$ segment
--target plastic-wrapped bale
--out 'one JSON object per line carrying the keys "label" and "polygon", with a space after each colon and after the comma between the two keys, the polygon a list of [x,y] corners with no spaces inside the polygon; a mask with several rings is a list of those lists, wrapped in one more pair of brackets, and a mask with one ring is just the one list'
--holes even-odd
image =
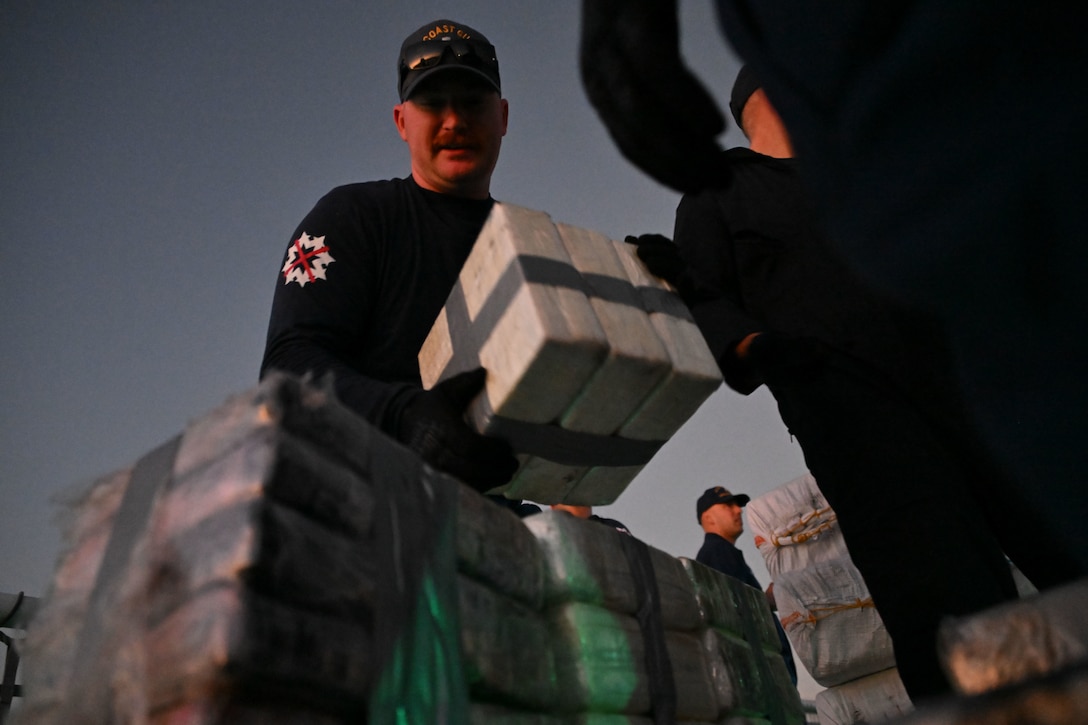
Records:
{"label": "plastic-wrapped bale", "polygon": [[1063,725],[1088,722],[1088,663],[1082,662],[1042,678],[1034,679],[971,696],[949,697],[922,704],[912,713],[894,721],[895,725]]}
{"label": "plastic-wrapped bale", "polygon": [[[653,665],[647,662],[647,642],[636,618],[588,604],[571,602],[550,609],[555,655],[558,689],[562,694],[561,709],[573,713],[603,712],[644,716],[652,712],[654,691],[662,676],[651,672]],[[675,720],[713,721],[717,712],[717,703],[698,636],[693,633],[665,630],[664,642],[671,675],[671,685],[675,693]]]}
{"label": "plastic-wrapped bale", "polygon": [[811,474],[807,473],[749,502],[746,508],[748,524],[752,531],[754,541],[772,578],[776,580],[781,573],[804,568],[810,564],[848,556],[848,552],[834,512],[828,504]]}
{"label": "plastic-wrapped bale", "polygon": [[691,559],[680,559],[694,585],[705,628],[702,640],[717,698],[720,717],[768,719],[785,723],[803,723],[805,719],[798,691],[792,683],[780,650],[781,646],[771,612],[763,592]]}
{"label": "plastic-wrapped bale", "polygon": [[855,725],[884,722],[912,712],[913,706],[899,677],[897,669],[891,668],[824,690],[817,694],[815,704],[821,725]]}
{"label": "plastic-wrapped bale", "polygon": [[322,713],[277,702],[265,702],[245,704],[234,701],[225,702],[215,698],[204,701],[190,701],[153,713],[146,721],[147,725],[344,725],[344,717]]}
{"label": "plastic-wrapped bale", "polygon": [[627,534],[600,523],[575,517],[561,511],[547,511],[522,520],[539,542],[545,561],[545,606],[574,601],[597,605],[622,614],[636,615],[642,601],[640,573],[632,564],[632,548],[645,552],[652,567],[644,578],[652,577],[658,594],[661,621],[666,630],[691,631],[701,628],[701,618],[693,586],[679,559],[643,543]]}
{"label": "plastic-wrapped bale", "polygon": [[[676,716],[679,720],[714,718],[716,702],[699,639],[701,620],[692,584],[677,559],[609,526],[554,510],[523,519],[527,527],[537,537],[545,557],[545,606],[553,632],[559,695],[554,708],[565,714],[584,714],[589,711],[641,716],[664,701],[670,682],[675,694]],[[673,678],[647,674],[671,670]]]}
{"label": "plastic-wrapped bale", "polygon": [[976,694],[1054,672],[1088,658],[1088,622],[1085,617],[1088,606],[1088,578],[1045,591],[1037,595],[995,607],[971,616],[951,619],[942,625],[938,638],[941,661],[953,684],[960,693]]}
{"label": "plastic-wrapped bale", "polygon": [[565,693],[557,692],[556,671],[553,649],[554,636],[542,612],[531,608],[462,575],[458,580],[462,655],[471,698],[475,701],[496,701],[511,703],[529,710],[548,712]]}
{"label": "plastic-wrapped bale", "polygon": [[543,598],[544,556],[536,539],[515,514],[465,486],[459,490],[456,537],[461,654],[470,697],[474,700],[512,703],[531,712],[545,712],[552,706],[555,696],[554,660],[550,649],[551,638],[542,612]]}
{"label": "plastic-wrapped bale", "polygon": [[131,469],[99,481],[76,514],[68,551],[61,559],[46,605],[28,632],[25,715],[29,722],[69,722],[75,711],[88,721],[139,721],[152,716],[178,723],[226,711],[249,712],[271,697],[286,711],[311,711],[314,720],[365,713],[373,665],[374,578],[373,571],[374,481],[441,489],[458,485],[423,467],[411,452],[388,440],[322,392],[277,375],[188,426],[184,433],[145,456]]}
{"label": "plastic-wrapped bale", "polygon": [[[485,391],[470,405],[470,417],[478,430],[510,440],[522,463],[513,480],[501,489],[507,496],[545,503],[607,504],[613,502],[638,471],[720,383],[720,376],[700,336],[674,356],[697,357],[704,366],[702,385],[670,386],[668,396],[660,395],[661,386],[682,371],[641,301],[611,240],[590,231],[553,223],[547,214],[507,204],[496,204],[418,356],[425,388],[459,372],[482,365],[489,371]],[[660,415],[663,406],[672,414]]]}
{"label": "plastic-wrapped bale", "polygon": [[797,656],[816,681],[825,687],[830,687],[895,666],[892,644],[860,573],[849,559],[840,559],[812,564],[804,569],[785,572],[778,577],[775,584],[775,594],[781,621]]}
{"label": "plastic-wrapped bale", "polygon": [[[575,715],[564,715],[560,716],[519,710],[488,703],[473,703],[469,713],[469,725],[654,725],[653,719],[649,718],[606,713],[583,713]],[[679,721],[676,725],[688,725]],[[734,725],[748,725],[745,723],[737,723]],[[696,722],[689,725],[702,725]]]}
{"label": "plastic-wrapped bale", "polygon": [[[630,441],[658,442],[670,439],[721,384],[721,373],[687,307],[665,283],[649,274],[629,244],[611,241],[614,254],[609,253],[598,234],[599,245],[587,245],[579,235],[592,234],[564,225],[558,225],[568,249],[594,291],[591,300],[602,307],[599,314],[610,340],[616,340],[620,349],[631,346],[636,338],[641,346],[658,339],[666,355],[664,373],[646,393],[634,396],[628,391],[626,399],[638,399],[637,407],[615,431],[615,436]],[[644,466],[640,464],[633,466],[598,465],[590,467],[566,494],[564,502],[577,505],[600,505],[612,503]],[[636,296],[626,293],[629,288]]]}
{"label": "plastic-wrapped bale", "polygon": [[543,605],[545,564],[543,552],[536,538],[518,516],[464,485],[459,487],[457,519],[456,546],[457,567],[459,572],[501,594],[516,600],[533,610],[540,610]]}
{"label": "plastic-wrapped bale", "polygon": [[30,625],[24,643],[24,669],[27,695],[14,713],[16,719],[31,723],[56,721],[56,712],[64,703],[72,673],[76,651],[72,645],[86,612],[88,598],[103,557],[115,517],[131,477],[131,469],[124,469],[98,479],[92,485],[68,502],[61,528],[63,547],[48,592]]}

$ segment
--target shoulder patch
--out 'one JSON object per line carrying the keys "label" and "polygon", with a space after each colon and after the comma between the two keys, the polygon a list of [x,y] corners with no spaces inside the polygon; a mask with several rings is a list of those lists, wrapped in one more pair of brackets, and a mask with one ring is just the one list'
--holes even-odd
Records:
{"label": "shoulder patch", "polygon": [[329,247],[324,242],[325,237],[314,237],[304,232],[301,236],[291,243],[287,252],[287,258],[282,270],[285,285],[295,281],[301,286],[305,286],[309,282],[326,279],[326,269],[334,260],[329,251]]}

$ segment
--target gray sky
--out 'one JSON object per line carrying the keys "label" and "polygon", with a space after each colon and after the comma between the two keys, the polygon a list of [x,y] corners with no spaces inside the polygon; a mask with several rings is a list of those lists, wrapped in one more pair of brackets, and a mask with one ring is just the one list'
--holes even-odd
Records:
{"label": "gray sky", "polygon": [[[630,233],[671,232],[678,196],[624,162],[585,98],[577,73],[578,2],[523,0],[377,3],[370,0],[235,0],[229,3],[7,0],[0,7],[0,330],[4,353],[0,359],[0,591],[45,595],[60,547],[54,498],[135,460],[232,395],[255,384],[280,257],[295,226],[324,192],[346,182],[408,175],[407,149],[393,127],[396,52],[406,34],[430,20],[449,17],[486,33],[497,49],[511,121],[491,190],[497,199],[548,212],[553,219],[621,238]],[[713,484],[758,496],[805,472],[804,462],[765,389],[745,398],[723,387],[661,451],[616,503],[597,512],[623,521],[641,540],[677,556],[694,556],[703,538],[693,511],[697,495]],[[682,41],[685,55],[724,108],[739,64],[718,31],[709,0],[682,2]],[[760,581],[770,580],[748,532],[739,542]],[[721,139],[725,146],[743,145],[742,135],[733,127]],[[807,679],[801,693],[811,698],[820,688]]]}

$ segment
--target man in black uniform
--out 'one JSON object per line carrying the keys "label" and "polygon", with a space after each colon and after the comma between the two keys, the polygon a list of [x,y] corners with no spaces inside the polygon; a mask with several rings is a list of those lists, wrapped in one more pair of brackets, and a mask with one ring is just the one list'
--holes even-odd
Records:
{"label": "man in black uniform", "polygon": [[[1033,518],[1043,517],[1059,537],[1058,555],[1075,558],[1088,572],[1088,487],[1084,486],[1088,449],[1082,441],[1088,422],[1088,253],[1084,238],[1088,223],[1088,95],[1075,91],[1088,85],[1088,45],[1082,37],[1088,10],[1084,4],[921,0],[868,1],[714,0],[722,30],[734,50],[756,71],[789,128],[809,191],[815,196],[827,228],[844,258],[887,292],[934,311],[947,328],[974,426],[1002,467],[1017,480],[1021,495],[1016,510]],[[726,183],[730,169],[721,163],[716,138],[725,129],[725,117],[681,57],[676,0],[584,0],[579,62],[587,95],[623,154],[656,180],[684,193]]]}
{"label": "man in black uniform", "polygon": [[942,329],[929,316],[899,304],[862,283],[821,233],[815,211],[799,177],[788,133],[764,92],[746,67],[734,86],[731,107],[751,146],[722,152],[731,179],[728,187],[684,195],[677,211],[674,245],[656,234],[639,237],[639,255],[655,273],[672,280],[690,307],[731,388],[746,395],[765,383],[776,398],[784,422],[801,445],[808,466],[837,515],[853,560],[863,575],[894,644],[901,678],[912,699],[939,694],[949,689],[936,656],[936,632],[941,617],[972,613],[1017,596],[1005,552],[1037,586],[1046,587],[1076,578],[1079,572],[1049,528],[1027,514],[1013,486],[980,452],[963,409]]}
{"label": "man in black uniform", "polygon": [[507,127],[508,103],[502,98],[496,50],[481,33],[461,23],[440,19],[419,29],[403,41],[398,62],[399,102],[392,111],[397,130],[410,149],[411,173],[407,178],[351,184],[335,188],[317,203],[291,236],[276,287],[261,370],[262,376],[274,369],[320,377],[331,375],[338,398],[374,425],[417,451],[424,460],[483,491],[507,482],[518,464],[506,443],[476,434],[464,423],[463,410],[483,385],[486,373],[481,368],[447,380],[429,391],[422,390],[417,354],[460,271],[493,204],[489,185]]}
{"label": "man in black uniform", "polygon": [[[705,532],[704,541],[696,557],[696,561],[737,579],[747,585],[763,591],[762,587],[735,544],[743,530],[743,508],[751,500],[747,494],[733,494],[722,486],[715,486],[705,491],[697,501],[697,519]],[[789,641],[778,618],[773,617],[781,645],[781,654],[785,662],[793,684],[797,685],[797,672]],[[773,598],[773,584],[764,592],[772,612],[778,609]]]}

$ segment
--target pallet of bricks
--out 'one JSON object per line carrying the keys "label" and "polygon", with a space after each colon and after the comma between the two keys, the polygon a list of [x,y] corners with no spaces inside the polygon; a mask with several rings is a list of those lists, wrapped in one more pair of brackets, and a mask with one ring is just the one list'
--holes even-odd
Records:
{"label": "pallet of bricks", "polygon": [[885,721],[913,710],[897,673],[892,644],[860,574],[851,561],[833,510],[820,492],[813,477],[807,473],[750,502],[746,508],[749,527],[773,581],[779,617],[798,659],[818,683],[826,688],[816,696],[816,706],[821,725],[847,725]]}
{"label": "pallet of bricks", "polygon": [[26,698],[15,714],[15,723],[152,723],[162,725],[221,723],[501,723],[506,724],[803,723],[801,704],[778,655],[775,631],[761,593],[690,561],[674,558],[610,527],[551,511],[524,519],[435,470],[340,406],[329,394],[292,378],[276,376],[209,413],[129,468],[98,480],[72,507],[62,554],[49,593],[26,639]]}
{"label": "pallet of bricks", "polygon": [[[525,521],[432,469],[337,404],[330,394],[286,377],[274,377],[209,414],[130,468],[100,480],[72,509],[67,551],[59,563],[47,606],[28,637],[28,693],[23,722],[200,724],[216,722],[529,723],[802,722],[800,703],[779,660],[769,612],[756,592],[593,522],[548,513]],[[481,364],[488,370],[486,390],[470,408],[470,423],[512,442],[522,464],[513,481],[497,493],[544,503],[610,504],[658,449],[720,384],[720,373],[682,303],[643,269],[628,247],[591,232],[553,223],[544,213],[497,204],[419,356],[425,385]]]}

